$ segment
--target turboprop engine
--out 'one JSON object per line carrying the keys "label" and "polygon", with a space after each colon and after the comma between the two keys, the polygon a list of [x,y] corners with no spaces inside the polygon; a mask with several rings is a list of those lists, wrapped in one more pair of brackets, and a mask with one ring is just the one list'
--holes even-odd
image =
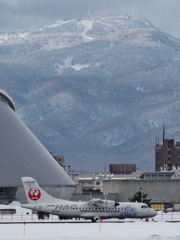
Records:
{"label": "turboprop engine", "polygon": [[113,208],[119,205],[119,203],[115,201],[111,200],[94,199],[92,199],[91,201],[90,199],[89,205],[97,206],[98,207],[109,208]]}

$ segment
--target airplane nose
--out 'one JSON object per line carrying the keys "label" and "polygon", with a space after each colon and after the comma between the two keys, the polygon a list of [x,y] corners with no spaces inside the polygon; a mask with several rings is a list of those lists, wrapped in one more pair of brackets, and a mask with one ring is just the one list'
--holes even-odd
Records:
{"label": "airplane nose", "polygon": [[153,217],[157,215],[157,213],[154,209],[153,212],[152,212],[154,216]]}

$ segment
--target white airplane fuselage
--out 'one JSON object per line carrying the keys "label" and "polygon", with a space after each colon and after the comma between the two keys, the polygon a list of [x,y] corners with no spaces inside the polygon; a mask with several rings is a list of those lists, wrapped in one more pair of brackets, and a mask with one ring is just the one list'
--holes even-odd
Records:
{"label": "white airplane fuselage", "polygon": [[60,219],[82,218],[87,219],[97,218],[97,219],[101,218],[105,219],[112,218],[124,219],[125,218],[148,218],[153,217],[157,214],[154,210],[150,208],[145,204],[141,203],[121,202],[117,203],[120,205],[111,208],[107,207],[94,206],[90,206],[88,202],[82,202],[64,201],[60,201],[60,202],[36,204],[22,204],[22,207],[49,214],[59,215]]}
{"label": "white airplane fuselage", "polygon": [[101,218],[103,219],[116,218],[120,219],[129,218],[148,218],[153,217],[157,215],[156,211],[150,208],[147,204],[143,203],[131,202],[116,202],[111,200],[93,199],[87,202],[67,201],[69,200],[58,199],[51,196],[42,189],[41,189],[36,180],[30,177],[23,177],[22,180],[24,187],[25,191],[29,204],[22,204],[21,207],[29,209],[36,211],[38,214],[39,219],[44,219],[45,216],[49,216],[49,214],[58,215],[60,219],[67,219],[78,218],[91,219],[93,222]]}

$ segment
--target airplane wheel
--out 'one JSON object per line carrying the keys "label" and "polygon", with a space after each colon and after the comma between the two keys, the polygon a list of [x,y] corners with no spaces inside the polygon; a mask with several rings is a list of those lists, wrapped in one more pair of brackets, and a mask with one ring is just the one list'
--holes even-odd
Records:
{"label": "airplane wheel", "polygon": [[38,212],[37,214],[38,216],[39,221],[40,220],[44,220],[46,217],[48,219],[49,218],[49,214],[47,213]]}
{"label": "airplane wheel", "polygon": [[49,219],[49,214],[47,213],[45,214],[44,214],[46,219]]}
{"label": "airplane wheel", "polygon": [[91,219],[92,222],[96,222],[96,219],[92,218],[94,219]]}
{"label": "airplane wheel", "polygon": [[38,212],[37,214],[38,216],[39,221],[40,220],[44,220],[44,215],[43,217],[44,214],[40,212]]}

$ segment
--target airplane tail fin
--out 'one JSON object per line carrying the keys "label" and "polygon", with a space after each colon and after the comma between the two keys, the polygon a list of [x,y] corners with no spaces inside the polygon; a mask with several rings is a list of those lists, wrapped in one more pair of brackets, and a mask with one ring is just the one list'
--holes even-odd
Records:
{"label": "airplane tail fin", "polygon": [[26,195],[27,199],[29,204],[37,204],[46,202],[54,202],[61,199],[57,199],[51,196],[42,189],[38,184],[36,180],[31,177],[21,177],[22,181]]}

